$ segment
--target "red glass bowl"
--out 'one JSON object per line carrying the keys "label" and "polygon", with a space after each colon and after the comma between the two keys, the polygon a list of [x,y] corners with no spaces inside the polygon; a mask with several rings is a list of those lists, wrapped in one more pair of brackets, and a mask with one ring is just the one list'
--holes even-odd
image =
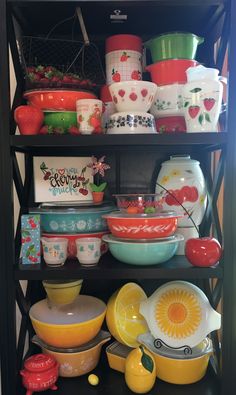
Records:
{"label": "red glass bowl", "polygon": [[170,59],[168,60],[160,61],[150,65],[146,66],[146,71],[150,72],[152,81],[158,85],[167,85],[177,83],[186,83],[187,81],[186,70],[190,67],[194,67],[199,64],[196,60],[182,59]]}
{"label": "red glass bowl", "polygon": [[178,216],[173,214],[164,214],[154,215],[138,214],[133,216],[115,212],[110,214],[104,215],[103,218],[106,218],[108,226],[110,230],[113,235],[119,238],[134,239],[143,239],[164,238],[170,236],[174,234],[177,228]]}
{"label": "red glass bowl", "polygon": [[181,116],[174,116],[170,117],[167,117],[159,118],[155,120],[157,132],[160,133],[165,133],[182,132],[186,132],[186,125],[185,118]]}
{"label": "red glass bowl", "polygon": [[76,101],[80,99],[96,99],[96,95],[92,92],[80,90],[76,91],[70,90],[45,90],[36,90],[26,91],[23,96],[27,100],[28,104],[32,105],[39,108],[43,110],[51,110],[72,111],[76,111]]}

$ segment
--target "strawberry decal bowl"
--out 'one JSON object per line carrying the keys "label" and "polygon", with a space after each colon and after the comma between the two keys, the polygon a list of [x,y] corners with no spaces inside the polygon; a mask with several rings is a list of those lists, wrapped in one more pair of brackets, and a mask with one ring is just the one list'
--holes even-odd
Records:
{"label": "strawberry decal bowl", "polygon": [[148,112],[154,100],[156,94],[157,88],[157,84],[147,81],[125,81],[117,83],[111,84],[109,87],[113,102],[116,108],[117,112],[138,111],[144,112]]}
{"label": "strawberry decal bowl", "polygon": [[178,220],[178,216],[173,212],[160,212],[157,214],[128,214],[120,212],[114,212],[107,214],[103,216],[107,221],[109,229],[114,236],[119,238],[126,239],[156,239],[168,237],[173,235],[177,228]]}
{"label": "strawberry decal bowl", "polygon": [[108,246],[111,253],[115,258],[124,263],[135,265],[154,265],[163,263],[167,261],[173,257],[177,250],[179,242],[183,240],[183,236],[177,234],[169,238],[165,238],[157,240],[155,239],[136,239],[128,240],[122,239],[117,238],[112,235],[107,235],[103,237],[103,240],[108,243]]}

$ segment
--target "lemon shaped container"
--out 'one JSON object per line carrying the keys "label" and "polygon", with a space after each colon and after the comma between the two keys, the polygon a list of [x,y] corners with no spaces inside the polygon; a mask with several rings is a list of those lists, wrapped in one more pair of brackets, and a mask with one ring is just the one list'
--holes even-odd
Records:
{"label": "lemon shaped container", "polygon": [[147,300],[147,296],[140,286],[135,283],[127,283],[113,294],[110,298],[107,305],[106,322],[109,330],[112,335],[117,341],[130,347],[138,347],[137,336],[148,331],[148,326],[143,316],[139,312],[140,303]]}
{"label": "lemon shaped container", "polygon": [[159,339],[170,347],[195,347],[212,331],[220,329],[221,325],[221,315],[212,308],[206,296],[201,289],[191,283],[183,281],[173,281],[165,284],[156,290],[148,300],[140,302],[140,312],[145,318],[148,324],[150,331],[155,339]]}
{"label": "lemon shaped container", "polygon": [[155,384],[156,376],[156,367],[154,358],[151,353],[142,346],[138,347],[130,352],[126,359],[125,366],[125,380],[127,385],[131,391],[142,394],[150,391]]}

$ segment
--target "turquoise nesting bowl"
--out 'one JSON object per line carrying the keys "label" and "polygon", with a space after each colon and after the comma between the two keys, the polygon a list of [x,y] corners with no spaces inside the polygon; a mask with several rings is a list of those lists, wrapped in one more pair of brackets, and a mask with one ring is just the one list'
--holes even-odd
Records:
{"label": "turquoise nesting bowl", "polygon": [[61,233],[65,234],[78,233],[76,234],[85,233],[90,233],[107,231],[108,229],[106,220],[102,218],[102,216],[109,213],[115,209],[113,205],[110,206],[108,205],[100,208],[84,208],[72,209],[68,208],[56,210],[57,209],[47,209],[43,208],[35,209],[31,209],[30,213],[35,213],[40,214],[41,224],[41,228],[42,232],[48,233],[61,234]]}
{"label": "turquoise nesting bowl", "polygon": [[129,241],[116,238],[111,235],[107,235],[103,236],[103,240],[108,243],[108,246],[111,253],[115,258],[124,263],[135,265],[153,265],[160,264],[167,261],[172,258],[175,254],[177,250],[180,241],[181,241],[185,238],[181,235],[177,234],[171,237],[161,240],[161,239],[153,241],[143,241],[139,240],[133,241]]}

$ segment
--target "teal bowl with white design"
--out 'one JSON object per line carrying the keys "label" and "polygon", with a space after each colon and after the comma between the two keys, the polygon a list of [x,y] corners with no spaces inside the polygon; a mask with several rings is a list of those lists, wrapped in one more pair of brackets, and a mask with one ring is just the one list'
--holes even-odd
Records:
{"label": "teal bowl with white design", "polygon": [[114,210],[114,205],[110,205],[106,204],[108,205],[103,205],[91,207],[64,207],[60,206],[42,207],[35,209],[30,210],[31,213],[35,213],[40,214],[41,222],[41,231],[43,232],[56,234],[87,233],[91,233],[104,231],[108,230],[106,219],[102,218],[103,215],[108,214]]}

